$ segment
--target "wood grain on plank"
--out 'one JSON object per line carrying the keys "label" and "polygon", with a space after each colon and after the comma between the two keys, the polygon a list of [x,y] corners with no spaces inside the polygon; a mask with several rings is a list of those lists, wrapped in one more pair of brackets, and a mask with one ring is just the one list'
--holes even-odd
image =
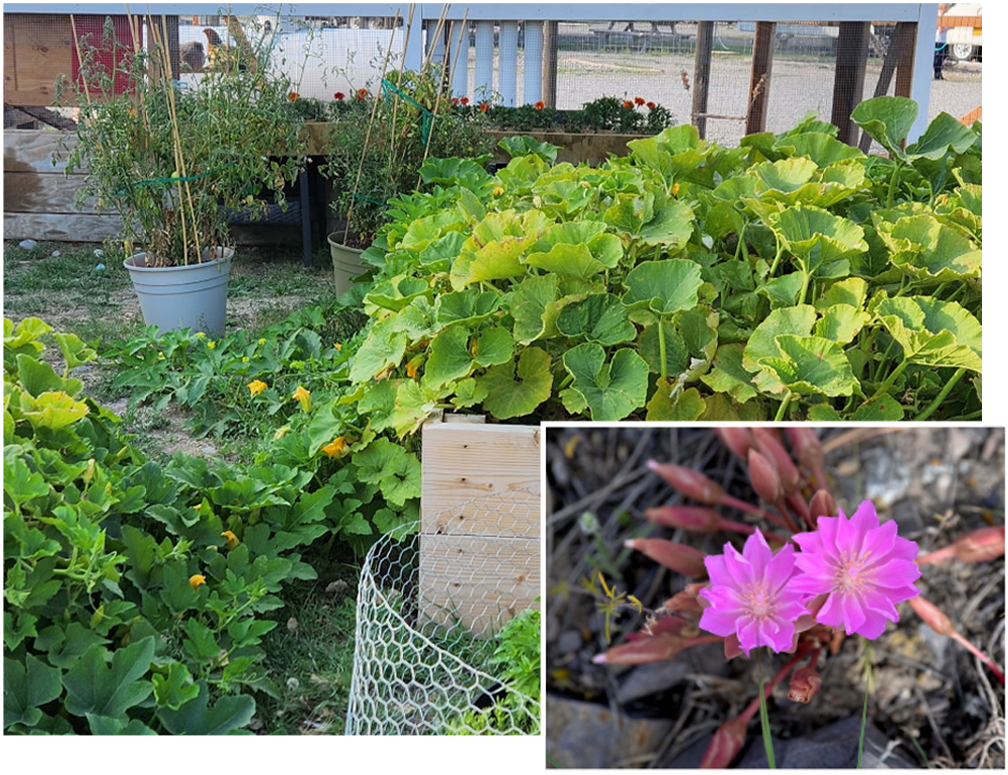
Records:
{"label": "wood grain on plank", "polygon": [[57,214],[95,213],[95,200],[92,196],[78,209],[75,203],[77,193],[84,183],[85,175],[75,174],[68,176],[62,173],[10,172],[5,171],[3,175],[3,200],[4,212],[31,212]]}
{"label": "wood grain on plank", "polygon": [[[539,536],[540,429],[531,426],[455,423],[428,423],[423,428],[423,479],[421,504],[422,532],[441,534]],[[497,513],[488,517],[490,510]]]}
{"label": "wood grain on plank", "polygon": [[110,237],[117,237],[122,231],[121,221],[115,215],[74,214],[10,213],[5,211],[4,216],[4,239],[27,239],[78,242],[100,242]]}
{"label": "wood grain on plank", "polygon": [[61,14],[4,14],[4,101],[13,105],[48,106],[55,104],[55,81],[61,75],[72,76],[73,39],[69,16]]}
{"label": "wood grain on plank", "polygon": [[46,173],[63,172],[66,167],[66,153],[62,151],[61,144],[69,151],[76,145],[77,139],[75,134],[51,130],[4,130],[4,172],[33,172]]}

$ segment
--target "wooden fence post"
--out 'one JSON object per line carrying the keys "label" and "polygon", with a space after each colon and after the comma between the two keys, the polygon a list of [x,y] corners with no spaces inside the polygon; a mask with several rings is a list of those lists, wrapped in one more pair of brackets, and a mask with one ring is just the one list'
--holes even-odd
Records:
{"label": "wooden fence post", "polygon": [[765,131],[774,49],[776,24],[772,22],[757,22],[754,44],[752,69],[749,93],[749,103],[747,111],[746,135]]}
{"label": "wooden fence post", "polygon": [[853,144],[857,141],[857,126],[850,120],[851,113],[855,106],[862,101],[864,88],[870,29],[870,22],[841,22],[839,26],[835,75],[834,79],[831,122],[839,129],[837,138],[844,143]]}
{"label": "wooden fence post", "polygon": [[697,128],[700,139],[706,139],[706,114],[708,110],[708,101],[713,39],[714,22],[708,21],[700,21],[697,26],[692,105],[692,121]]}

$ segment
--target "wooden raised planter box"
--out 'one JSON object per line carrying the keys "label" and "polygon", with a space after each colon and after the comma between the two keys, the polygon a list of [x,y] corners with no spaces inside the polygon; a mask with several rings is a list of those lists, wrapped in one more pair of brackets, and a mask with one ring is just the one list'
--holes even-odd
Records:
{"label": "wooden raised planter box", "polygon": [[496,146],[496,142],[503,138],[519,135],[529,136],[540,142],[547,142],[559,147],[557,162],[567,162],[576,165],[582,162],[594,165],[604,162],[610,155],[625,156],[628,152],[627,143],[632,140],[641,139],[649,135],[602,133],[575,133],[547,130],[522,131],[490,130],[490,134],[495,138],[495,156],[494,161],[500,163],[507,163],[509,157],[504,151]]}
{"label": "wooden raised planter box", "polygon": [[418,576],[421,619],[449,625],[458,620],[475,636],[489,637],[514,615],[535,604],[540,592],[540,431],[539,427],[450,421],[427,423],[423,428],[421,520]]}

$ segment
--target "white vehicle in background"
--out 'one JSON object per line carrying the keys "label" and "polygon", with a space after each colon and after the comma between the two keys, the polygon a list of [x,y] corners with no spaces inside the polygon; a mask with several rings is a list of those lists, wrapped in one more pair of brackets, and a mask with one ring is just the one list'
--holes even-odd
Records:
{"label": "white vehicle in background", "polygon": [[[947,24],[950,28],[947,33],[948,56],[950,60],[959,61],[982,60],[982,27],[979,22],[982,15],[982,3],[959,3],[950,5],[939,19],[939,25],[945,19]],[[968,26],[957,25],[956,19],[963,17],[976,17],[976,23]]]}

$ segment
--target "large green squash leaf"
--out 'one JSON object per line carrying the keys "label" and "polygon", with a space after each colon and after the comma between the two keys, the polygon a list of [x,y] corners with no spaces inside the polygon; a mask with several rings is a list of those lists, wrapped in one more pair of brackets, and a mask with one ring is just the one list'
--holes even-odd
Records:
{"label": "large green squash leaf", "polygon": [[918,107],[915,101],[905,97],[883,96],[860,102],[851,113],[851,119],[889,152],[894,158],[905,159],[901,144],[906,138],[918,114]]}
{"label": "large green squash leaf", "polygon": [[943,224],[932,215],[920,215],[902,218],[895,222],[881,222],[877,228],[877,234],[889,250],[892,263],[911,277],[936,283],[979,276],[982,262],[982,251],[978,249],[959,231]]}
{"label": "large green squash leaf", "polygon": [[212,708],[208,705],[209,693],[206,682],[199,682],[199,693],[196,698],[187,702],[177,710],[165,707],[159,709],[157,714],[167,730],[173,735],[220,735],[236,733],[250,722],[255,712],[255,702],[251,696],[245,695],[220,697]]}
{"label": "large green squash leaf", "polygon": [[553,377],[550,368],[552,360],[548,353],[536,347],[528,347],[519,356],[516,373],[513,359],[502,365],[490,368],[484,375],[476,378],[476,383],[484,393],[483,407],[495,417],[502,420],[530,415],[540,404],[549,398],[552,390]]}
{"label": "large green squash leaf", "polygon": [[57,698],[62,691],[59,669],[48,665],[31,654],[27,654],[24,664],[16,660],[4,658],[3,682],[4,700],[4,729],[14,724],[21,724],[27,727],[33,727],[41,720],[43,713],[39,707]]}
{"label": "large green squash leaf", "polygon": [[761,364],[772,371],[779,382],[789,391],[801,395],[849,396],[859,387],[853,375],[850,363],[839,345],[822,337],[810,336],[781,335],[776,337],[776,343],[782,352],[782,357],[770,357],[762,359]]}
{"label": "large green squash leaf", "polygon": [[71,666],[63,676],[62,680],[67,692],[66,708],[69,713],[80,716],[90,713],[113,718],[123,718],[126,711],[147,699],[153,691],[152,682],[139,679],[150,669],[155,650],[154,637],[148,637],[113,652],[111,666],[105,663],[106,649],[102,646],[94,646],[88,649],[76,663]]}
{"label": "large green squash leaf", "polygon": [[627,318],[627,310],[618,298],[609,294],[593,294],[583,299],[564,306],[557,317],[556,323],[558,331],[565,336],[585,339],[607,346],[630,341],[636,336],[636,329]]}
{"label": "large green squash leaf", "polygon": [[941,301],[930,297],[898,297],[884,300],[875,307],[873,312],[903,349],[905,358],[912,363],[936,367],[964,368],[978,373],[982,372],[982,328],[976,318],[958,303]]}
{"label": "large green squash leaf", "polygon": [[575,221],[566,223],[555,224],[544,231],[539,239],[531,248],[524,263],[562,276],[586,279],[605,270],[615,268],[623,254],[622,242],[616,235],[605,233],[606,224],[598,221]]}
{"label": "large green squash leaf", "polygon": [[648,309],[662,316],[668,316],[680,311],[691,309],[698,303],[698,292],[703,283],[700,264],[687,259],[674,259],[661,261],[648,261],[637,265],[627,276],[624,282],[627,292],[623,298],[623,303],[629,308],[643,308]]}
{"label": "large green squash leaf", "polygon": [[644,360],[633,350],[625,348],[618,351],[607,364],[604,350],[599,344],[585,343],[568,350],[563,357],[563,364],[573,378],[572,390],[579,394],[594,421],[618,421],[644,405],[647,396],[648,368]]}

